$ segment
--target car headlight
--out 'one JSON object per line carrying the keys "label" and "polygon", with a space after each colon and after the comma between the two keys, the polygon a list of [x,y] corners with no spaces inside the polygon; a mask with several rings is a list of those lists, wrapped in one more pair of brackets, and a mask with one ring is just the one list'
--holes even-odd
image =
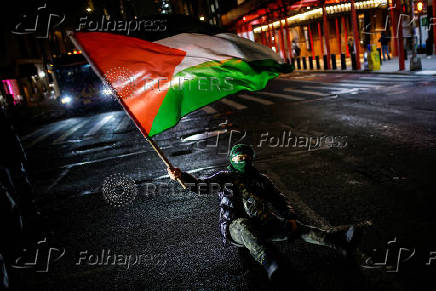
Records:
{"label": "car headlight", "polygon": [[69,96],[65,96],[61,98],[61,103],[63,104],[67,104],[71,102],[72,100],[73,99]]}

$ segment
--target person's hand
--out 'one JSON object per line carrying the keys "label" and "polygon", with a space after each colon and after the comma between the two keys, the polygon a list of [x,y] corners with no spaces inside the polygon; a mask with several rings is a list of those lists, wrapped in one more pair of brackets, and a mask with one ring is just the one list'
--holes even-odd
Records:
{"label": "person's hand", "polygon": [[179,168],[167,168],[168,174],[171,179],[174,180],[180,179],[181,177],[182,172],[181,171]]}
{"label": "person's hand", "polygon": [[294,232],[297,230],[297,224],[295,219],[290,219],[289,218],[288,223],[290,226],[291,231]]}

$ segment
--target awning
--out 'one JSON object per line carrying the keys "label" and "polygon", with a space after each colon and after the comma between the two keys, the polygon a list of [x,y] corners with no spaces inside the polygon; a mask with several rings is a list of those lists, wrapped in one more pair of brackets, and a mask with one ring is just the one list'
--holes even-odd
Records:
{"label": "awning", "polygon": [[290,6],[291,11],[292,10],[296,10],[305,7],[312,6],[316,5],[321,4],[319,0],[302,0],[300,1],[299,1]]}

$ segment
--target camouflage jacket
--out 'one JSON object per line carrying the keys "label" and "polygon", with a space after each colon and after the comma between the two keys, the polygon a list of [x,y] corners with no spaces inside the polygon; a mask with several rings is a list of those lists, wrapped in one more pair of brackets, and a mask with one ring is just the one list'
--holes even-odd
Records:
{"label": "camouflage jacket", "polygon": [[220,211],[219,224],[224,246],[228,246],[231,240],[228,227],[234,219],[241,218],[247,218],[255,220],[261,220],[266,216],[274,214],[286,220],[295,219],[295,213],[284,194],[280,192],[266,175],[262,174],[254,168],[250,171],[244,174],[238,172],[230,166],[225,170],[220,171],[206,178],[199,179],[185,172],[182,173],[182,180],[188,185],[191,190],[200,194],[209,194],[213,193],[212,188],[218,191]]}

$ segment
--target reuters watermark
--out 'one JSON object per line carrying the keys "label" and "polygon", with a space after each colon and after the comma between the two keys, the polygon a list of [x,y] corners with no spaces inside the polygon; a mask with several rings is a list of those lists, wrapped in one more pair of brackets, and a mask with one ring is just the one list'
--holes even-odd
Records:
{"label": "reuters watermark", "polygon": [[[153,182],[145,183],[144,187],[145,187],[143,194],[148,197],[155,197],[159,196],[172,197],[179,197],[182,193],[186,193],[180,191],[180,185],[177,183]],[[231,183],[200,182],[196,183],[185,183],[188,191],[200,195],[212,195],[217,194],[221,192],[225,192],[229,194],[233,194],[233,184]]]}
{"label": "reuters watermark", "polygon": [[[118,208],[129,205],[135,200],[138,195],[148,198],[163,197],[178,197],[188,192],[182,191],[179,184],[171,181],[165,182],[148,182],[137,185],[133,179],[127,175],[119,173],[115,173],[108,176],[104,179],[102,187],[103,200],[112,206]],[[199,180],[197,183],[185,183],[189,192],[195,193],[198,195],[211,195],[223,192],[232,195],[233,191],[232,189],[233,185],[232,183],[218,183]]]}
{"label": "reuters watermark", "polygon": [[[146,92],[161,92],[171,90],[174,92],[195,92],[207,94],[209,92],[214,93],[221,92],[230,94],[235,92],[236,79],[232,77],[224,77],[195,75],[187,74],[183,76],[168,77],[164,76],[150,77],[135,77],[135,74],[127,68],[123,66],[117,66],[105,71],[103,76],[105,80],[105,89],[112,93],[113,98],[118,98],[124,100],[140,95]],[[138,78],[142,78],[139,83]]]}

